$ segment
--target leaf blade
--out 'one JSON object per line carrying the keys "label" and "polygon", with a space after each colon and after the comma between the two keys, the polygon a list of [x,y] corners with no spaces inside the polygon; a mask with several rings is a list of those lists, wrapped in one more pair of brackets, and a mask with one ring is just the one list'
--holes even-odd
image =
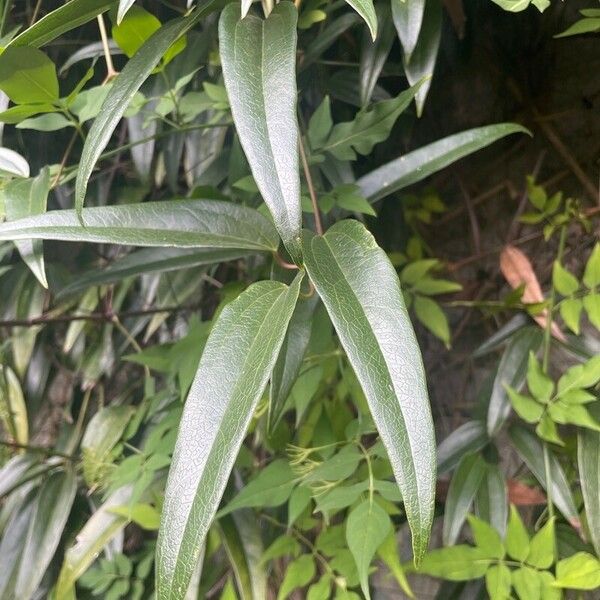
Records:
{"label": "leaf blade", "polygon": [[[426,550],[432,518],[435,489],[435,443],[422,363],[418,346],[403,300],[397,276],[385,253],[379,248],[364,226],[356,221],[342,221],[333,226],[323,237],[305,235],[303,246],[306,267],[313,283],[324,302],[351,363],[363,388],[375,421],[390,458],[402,495],[412,533],[415,558],[418,562]],[[380,285],[374,290],[369,283],[376,272]],[[370,355],[370,366],[365,363],[365,355]],[[353,264],[361,264],[361,270],[354,270]],[[368,280],[363,278],[362,271],[369,273]],[[400,347],[408,356],[408,360],[400,351]],[[342,295],[348,302],[339,302]]]}
{"label": "leaf blade", "polygon": [[278,282],[260,282],[251,286],[223,310],[209,337],[184,410],[169,476],[157,549],[157,597],[161,600],[178,598],[182,589],[186,589],[200,548],[216,511],[238,451],[255,407],[263,391],[280,347],[299,292],[301,273],[289,288]]}

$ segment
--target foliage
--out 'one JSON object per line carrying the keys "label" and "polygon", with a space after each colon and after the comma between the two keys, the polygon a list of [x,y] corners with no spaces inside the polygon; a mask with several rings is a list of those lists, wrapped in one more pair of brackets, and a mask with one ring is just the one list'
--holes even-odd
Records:
{"label": "foliage", "polygon": [[[484,580],[490,598],[563,598],[563,590],[594,590],[600,587],[599,455],[600,425],[597,403],[600,358],[580,341],[582,324],[600,330],[600,243],[587,254],[581,275],[565,264],[566,231],[591,232],[590,216],[581,202],[527,180],[527,208],[514,221],[540,230],[547,243],[559,238],[547,297],[525,277],[503,301],[470,304],[485,315],[520,311],[533,316],[539,325],[511,321],[480,348],[475,359],[502,350],[479,415],[452,432],[437,448],[423,360],[411,320],[448,351],[453,343],[448,297],[464,290],[422,234],[422,228],[449,211],[434,187],[405,190],[465,157],[527,128],[515,123],[482,124],[400,153],[397,143],[424,113],[442,41],[444,8],[439,0],[260,2],[136,3],[131,0],[73,0],[41,16],[25,7],[9,23],[10,1],[1,19],[0,87],[5,103],[0,161],[0,287],[4,301],[0,378],[0,598],[207,598],[284,599],[295,593],[312,600],[370,598],[374,572],[385,571],[409,597],[414,595],[407,574],[423,573],[454,582]],[[530,529],[507,498],[507,481],[499,463],[500,435],[508,438],[530,473],[527,484],[545,489],[547,509]],[[382,248],[376,226],[390,201],[406,228],[399,247]],[[509,12],[549,8],[550,1],[492,1]],[[443,548],[429,550],[432,525],[442,511]],[[553,335],[576,356],[568,366],[549,362],[559,346]],[[410,531],[413,551],[408,561],[397,546],[400,528]],[[562,35],[593,32],[597,10]],[[350,70],[342,65],[349,46],[358,60]],[[473,544],[458,543],[468,520]],[[437,476],[451,473],[445,499]]]}

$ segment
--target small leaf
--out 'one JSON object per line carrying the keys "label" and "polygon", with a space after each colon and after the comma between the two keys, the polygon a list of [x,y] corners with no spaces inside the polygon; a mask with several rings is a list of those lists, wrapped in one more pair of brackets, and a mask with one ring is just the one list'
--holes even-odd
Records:
{"label": "small leaf", "polygon": [[428,552],[424,557],[418,572],[453,581],[466,581],[483,577],[492,563],[492,561],[482,549],[465,545],[459,545],[438,549]]}
{"label": "small leaf", "polygon": [[415,597],[411,589],[400,560],[397,542],[395,534],[392,528],[391,532],[377,550],[377,555],[386,565],[389,569],[404,593],[411,598]]}
{"label": "small leaf", "polygon": [[529,553],[530,544],[529,540],[529,536],[516,507],[512,504],[510,508],[510,513],[505,542],[506,550],[509,556],[521,562],[525,561]]}
{"label": "small leaf", "polygon": [[18,104],[45,103],[53,103],[59,99],[59,89],[55,66],[52,62],[43,52],[32,47],[14,47],[10,46],[4,50],[0,56],[0,90],[6,93],[11,100]]}
{"label": "small leaf", "polygon": [[157,594],[159,598],[169,598],[187,588],[196,561],[226,485],[232,467],[259,399],[263,392],[280,348],[297,299],[302,277],[302,272],[290,287],[272,281],[255,283],[224,308],[212,328],[184,409],[168,480],[157,549]]}
{"label": "small leaf", "polygon": [[487,553],[490,558],[503,559],[505,555],[505,549],[499,534],[492,526],[484,521],[469,514],[468,520],[473,534],[474,541],[476,546]]}
{"label": "small leaf", "polygon": [[583,309],[583,303],[581,299],[577,298],[568,298],[560,301],[559,306],[560,314],[565,324],[575,335],[579,335],[580,331],[580,323],[581,313]]}
{"label": "small leaf", "polygon": [[160,514],[156,508],[146,503],[136,503],[132,505],[114,507],[110,509],[110,512],[122,516],[135,523],[144,529],[153,531],[158,530],[160,523]]}
{"label": "small leaf", "polygon": [[[435,442],[420,352],[407,314],[395,269],[368,231],[358,221],[340,221],[323,236],[310,236],[307,231],[302,241],[305,264],[311,279],[324,303],[364,391],[374,420],[386,449],[404,501],[404,506],[413,537],[414,556],[417,563],[426,550],[433,513],[435,486]],[[379,276],[376,288],[369,282],[375,271]]]}
{"label": "small leaf", "polygon": [[600,585],[600,561],[592,555],[585,552],[579,552],[558,562],[556,569],[556,583],[556,587],[583,590],[596,590]]}
{"label": "small leaf", "polygon": [[586,265],[583,277],[583,282],[590,290],[600,285],[600,243],[596,243],[592,252],[586,264]]}
{"label": "small leaf", "polygon": [[28,129],[46,132],[51,132],[66,128],[67,127],[74,127],[73,123],[67,119],[64,115],[56,113],[51,113],[31,118],[25,119],[16,125],[16,129]]}
{"label": "small leaf", "polygon": [[413,305],[416,315],[420,322],[436,336],[444,342],[448,348],[450,344],[450,331],[446,315],[437,302],[427,297],[416,295],[413,300]]}
{"label": "small leaf", "polygon": [[596,329],[600,330],[600,293],[593,293],[588,295],[583,298],[583,305],[586,311],[589,320]]}
{"label": "small leaf", "polygon": [[277,600],[285,600],[295,589],[306,586],[312,579],[316,572],[316,568],[312,554],[305,554],[288,564],[285,574],[277,595]]}
{"label": "small leaf", "polygon": [[219,38],[223,74],[237,131],[256,182],[288,251],[295,261],[300,261],[300,238],[301,216],[298,152],[298,127],[296,115],[296,83],[295,70],[297,35],[296,31],[297,11],[292,3],[284,2],[277,5],[265,21],[251,14],[240,21],[240,4],[231,3],[223,10],[219,23]]}
{"label": "small leaf", "polygon": [[346,539],[350,550],[355,560],[359,575],[361,588],[366,598],[370,598],[368,579],[369,567],[377,549],[381,545],[392,530],[392,524],[389,516],[381,506],[371,500],[365,500],[350,512],[346,524]]}
{"label": "small leaf", "polygon": [[525,133],[529,134],[528,130],[516,124],[505,123],[468,130],[445,138],[408,153],[381,166],[357,180],[357,184],[366,198],[372,203],[422,180],[448,166],[456,161],[505,137],[514,133]]}
{"label": "small leaf", "polygon": [[537,423],[541,418],[544,412],[544,407],[535,400],[534,399],[519,393],[509,386],[505,386],[513,408],[520,418],[529,423]]}
{"label": "small leaf", "polygon": [[571,367],[562,375],[558,382],[558,389],[557,394],[560,397],[573,390],[587,388],[594,386],[600,381],[600,354],[590,359],[585,363]]}
{"label": "small leaf", "polygon": [[529,552],[525,561],[538,569],[548,569],[554,563],[555,551],[555,537],[554,518],[550,518],[546,523],[533,537],[530,543]]}
{"label": "small leaf", "polygon": [[222,509],[216,514],[218,518],[241,508],[254,507],[265,507],[278,506],[287,501],[296,483],[297,477],[286,460],[278,459],[260,471],[256,477],[247,483],[237,495]]}
{"label": "small leaf", "polygon": [[569,296],[575,293],[579,288],[579,283],[577,279],[556,260],[553,265],[553,273],[552,275],[554,288],[563,296]]}
{"label": "small leaf", "polygon": [[455,545],[472,503],[486,471],[486,466],[485,462],[480,454],[473,454],[464,456],[451,480],[446,500],[443,529],[443,544],[448,546]]}
{"label": "small leaf", "polygon": [[14,151],[7,148],[0,148],[0,175],[22,177],[26,178],[29,177],[30,171],[29,165],[25,159],[21,155]]}
{"label": "small leaf", "polygon": [[331,105],[329,96],[325,96],[323,100],[310,119],[307,132],[308,138],[310,142],[310,146],[313,150],[322,147],[330,133],[333,126],[333,122],[331,114]]}
{"label": "small leaf", "polygon": [[510,591],[512,586],[511,581],[511,572],[509,568],[502,564],[490,566],[485,575],[486,588],[491,600],[508,600],[510,597]]}
{"label": "small leaf", "polygon": [[543,403],[548,403],[554,390],[554,385],[552,381],[544,372],[539,361],[537,359],[534,352],[530,351],[528,362],[527,379],[527,383],[529,390],[537,400]]}
{"label": "small leaf", "polygon": [[541,600],[541,580],[538,575],[538,571],[525,566],[512,571],[511,576],[513,586],[518,596],[522,600]]}
{"label": "small leaf", "polygon": [[29,430],[26,404],[21,385],[17,376],[13,370],[7,365],[0,365],[0,419],[11,438],[16,443],[22,445],[27,445],[29,440]]}

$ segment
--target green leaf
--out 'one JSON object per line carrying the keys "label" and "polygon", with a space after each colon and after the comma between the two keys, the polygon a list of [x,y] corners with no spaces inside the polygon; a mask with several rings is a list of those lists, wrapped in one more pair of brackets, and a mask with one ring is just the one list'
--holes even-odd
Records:
{"label": "green leaf", "polygon": [[600,293],[594,293],[588,295],[583,298],[583,305],[586,311],[589,320],[596,329],[600,330]]}
{"label": "green leaf", "polygon": [[0,56],[0,89],[14,102],[18,104],[47,103],[55,103],[59,97],[59,88],[55,65],[43,52],[32,47],[11,47],[5,49]]}
{"label": "green leaf", "polygon": [[77,480],[74,471],[70,469],[52,474],[44,483],[37,494],[34,508],[23,550],[23,556],[27,558],[21,561],[15,586],[15,598],[30,598],[38,587],[47,568],[55,554],[63,533],[75,496],[77,488]]}
{"label": "green leaf", "polygon": [[415,49],[421,28],[426,4],[425,0],[392,0],[391,4],[394,24],[405,55],[409,57]]}
{"label": "green leaf", "polygon": [[554,563],[555,551],[555,537],[554,518],[550,518],[546,523],[532,538],[529,547],[529,552],[526,558],[527,563],[539,569],[548,569]]}
{"label": "green leaf", "polygon": [[529,423],[537,423],[541,418],[544,412],[544,406],[542,405],[532,398],[516,392],[512,387],[506,385],[506,390],[513,408],[520,418]]}
{"label": "green leaf", "polygon": [[302,277],[301,272],[290,287],[273,281],[255,283],[224,308],[214,325],[206,345],[184,409],[168,480],[157,549],[157,597],[162,600],[175,597],[187,588],[195,562],[220,501],[232,467],[252,416],[275,362],[297,299]]}
{"label": "green leaf", "polygon": [[58,110],[56,107],[50,104],[41,104],[24,104],[16,105],[0,113],[0,122],[8,124],[16,124],[35,115],[42,113],[51,113]]}
{"label": "green leaf", "polygon": [[541,600],[541,580],[538,575],[537,571],[526,566],[522,567],[512,571],[511,576],[513,586],[518,596],[522,600]]}
{"label": "green leaf", "polygon": [[508,123],[504,123],[469,130],[450,136],[404,155],[383,165],[357,180],[357,184],[366,198],[372,203],[422,180],[448,166],[456,161],[477,151],[508,135],[515,133],[525,133],[530,134],[528,130],[519,125]]}
{"label": "green leaf", "polygon": [[277,595],[277,600],[284,600],[296,589],[306,586],[312,579],[316,572],[316,567],[314,561],[314,557],[310,554],[305,554],[288,564],[285,574]]}
{"label": "green leaf", "polygon": [[579,283],[575,276],[562,266],[558,261],[554,261],[553,266],[553,273],[552,275],[553,285],[560,294],[564,296],[569,296],[575,293],[579,288]]}
{"label": "green leaf", "polygon": [[597,553],[600,554],[600,433],[588,430],[579,430],[578,435],[578,455],[579,479],[585,507],[585,512],[591,540]]}
{"label": "green leaf", "polygon": [[377,36],[378,27],[377,18],[373,2],[373,0],[346,0],[347,3],[360,15],[367,25],[371,34],[372,39],[375,40]]}
{"label": "green leaf", "polygon": [[40,47],[55,39],[65,33],[86,23],[110,8],[114,0],[70,0],[57,9],[45,15],[11,41],[8,46],[23,46]]}
{"label": "green leaf", "polygon": [[99,553],[128,523],[128,518],[110,512],[113,508],[127,504],[132,496],[133,486],[126,486],[114,492],[93,514],[78,534],[75,543],[67,550],[56,586],[56,600],[66,600],[72,598],[74,584],[93,562],[97,557]]}
{"label": "green leaf", "polygon": [[356,563],[362,591],[366,598],[370,598],[368,579],[370,564],[377,550],[392,530],[392,524],[389,516],[379,504],[371,500],[365,500],[351,511],[346,522],[346,537],[347,543]]}
{"label": "green leaf", "polygon": [[592,555],[585,552],[579,552],[558,562],[556,569],[556,583],[556,587],[583,590],[594,590],[600,587],[600,561]]}
{"label": "green leaf", "polygon": [[308,126],[307,135],[310,143],[310,147],[314,150],[323,146],[333,127],[333,122],[331,114],[331,104],[329,96],[325,96],[323,100],[311,117]]}
{"label": "green leaf", "polygon": [[[364,391],[375,422],[385,446],[404,501],[404,506],[413,536],[413,545],[416,562],[421,558],[426,549],[433,516],[435,488],[435,442],[420,351],[405,307],[396,272],[385,253],[379,248],[370,233],[358,221],[342,221],[333,226],[325,235],[312,237],[307,233],[303,239],[303,246],[306,268],[333,321],[339,337]],[[378,273],[378,286],[372,286],[373,273]]]}
{"label": "green leaf", "polygon": [[121,506],[110,509],[110,512],[122,516],[135,523],[144,529],[153,531],[158,530],[160,522],[160,514],[156,508],[146,503],[134,503],[133,505]]}
{"label": "green leaf", "polygon": [[30,171],[29,165],[25,159],[21,155],[14,151],[7,148],[0,148],[0,175],[11,177],[29,177]]}
{"label": "green leaf", "polygon": [[265,507],[278,506],[287,501],[296,483],[297,477],[286,460],[278,459],[260,471],[256,477],[246,484],[238,494],[222,509],[217,514],[217,519],[241,508],[254,507]]}
{"label": "green leaf", "polygon": [[600,30],[600,17],[593,17],[591,18],[585,18],[576,22],[564,31],[559,34],[554,36],[555,38],[559,38],[596,32]]}
{"label": "green leaf", "polygon": [[413,306],[418,320],[437,337],[443,341],[448,348],[450,344],[450,331],[447,318],[440,306],[437,302],[425,296],[416,295],[413,299]]}
{"label": "green leaf", "polygon": [[554,391],[554,385],[552,381],[544,372],[540,363],[537,359],[534,352],[532,350],[529,354],[527,376],[527,384],[530,392],[537,400],[543,403],[548,403]]}
{"label": "green leaf", "polygon": [[240,4],[230,3],[223,11],[219,24],[220,51],[224,78],[237,131],[258,187],[273,216],[275,224],[290,254],[295,261],[300,261],[300,239],[301,215],[298,152],[298,127],[296,115],[296,85],[295,70],[297,35],[296,31],[297,11],[292,3],[284,2],[277,5],[265,21],[251,14],[240,21]]}
{"label": "green leaf", "polygon": [[[545,489],[546,487],[545,470],[542,445],[535,435],[523,427],[513,425],[508,432],[516,449],[531,471]],[[551,452],[550,457],[550,468],[552,484],[552,499],[556,506],[574,526],[579,527],[579,518],[569,483],[557,458]]]}
{"label": "green leaf", "polygon": [[529,536],[517,509],[514,505],[511,505],[505,543],[507,553],[511,557],[521,562],[525,561],[529,553],[530,544],[529,540]]}
{"label": "green leaf", "polygon": [[68,127],[74,127],[73,123],[67,119],[64,115],[56,113],[50,113],[32,118],[25,119],[16,125],[16,129],[28,129],[46,132],[56,131]]}
{"label": "green leaf", "polygon": [[301,298],[297,304],[289,324],[282,348],[272,373],[270,385],[269,430],[274,431],[285,409],[286,402],[297,379],[310,340],[313,317],[319,298],[314,294],[312,298],[305,299]]}
{"label": "green leaf", "polygon": [[[13,221],[40,214],[45,213],[50,185],[50,177],[48,168],[43,168],[36,178],[11,181],[0,191],[0,202],[4,203],[7,221]],[[42,285],[48,287],[45,271],[42,240],[22,240],[14,242],[24,261]]]}
{"label": "green leaf", "polygon": [[437,468],[439,476],[453,469],[460,461],[465,453],[476,452],[485,446],[488,440],[484,425],[479,421],[468,421],[456,429],[439,444],[437,451]]}
{"label": "green leaf", "polygon": [[376,12],[377,20],[380,25],[377,35],[374,41],[365,31],[363,38],[360,59],[359,71],[360,93],[362,106],[368,105],[370,101],[378,79],[382,71],[392,47],[395,37],[393,22],[391,16],[391,11],[388,4],[379,4],[376,8]]}
{"label": "green leaf", "polygon": [[411,54],[404,57],[404,69],[408,81],[411,85],[424,80],[417,93],[416,97],[417,115],[421,116],[426,98],[430,87],[437,58],[441,38],[442,20],[442,4],[440,0],[428,0],[425,4],[424,14],[417,44]]}
{"label": "green leaf", "polygon": [[507,488],[504,476],[502,471],[498,465],[489,465],[488,463],[486,473],[477,493],[475,500],[475,504],[476,512],[480,518],[488,522],[499,532],[503,535],[506,529],[508,508],[507,495]]}
{"label": "green leaf", "polygon": [[361,110],[352,121],[335,124],[329,136],[323,145],[317,149],[323,152],[328,152],[340,160],[355,160],[358,154],[365,155],[369,154],[377,143],[381,142],[388,138],[394,124],[402,112],[407,108],[419,89],[420,83],[417,84],[401,93],[396,97],[376,103],[370,110]]}
{"label": "green leaf", "polygon": [[597,242],[586,264],[586,265],[583,277],[583,284],[590,289],[600,285],[600,243]]}
{"label": "green leaf", "polygon": [[117,25],[120,24],[127,13],[134,4],[135,0],[119,0],[118,8],[117,13]]}
{"label": "green leaf", "polygon": [[583,303],[581,299],[577,298],[568,298],[561,301],[559,305],[560,314],[567,327],[578,336],[580,332],[580,319],[583,308]]}
{"label": "green leaf", "polygon": [[486,589],[491,600],[508,600],[510,597],[510,591],[512,586],[511,581],[511,572],[509,568],[501,563],[490,567],[485,574]]}
{"label": "green leaf", "polygon": [[443,543],[447,546],[455,545],[472,503],[486,471],[486,464],[481,454],[473,454],[463,457],[450,483],[445,508],[443,530]]}
{"label": "green leaf", "polygon": [[490,558],[503,559],[505,555],[505,550],[499,533],[488,523],[470,514],[468,519],[473,535],[474,541],[476,546],[487,553]]}
{"label": "green leaf", "polygon": [[47,239],[147,246],[158,246],[221,249],[242,249],[273,252],[277,247],[277,235],[269,221],[255,210],[224,201],[198,200],[182,200],[90,208],[83,211],[86,227],[81,225],[74,210],[51,211],[45,214],[8,223],[0,224],[0,240]]}
{"label": "green leaf", "polygon": [[7,365],[0,365],[0,420],[12,440],[18,444],[24,445],[28,444],[29,438],[29,429],[27,411],[25,400],[20,382],[14,371]]}
{"label": "green leaf", "polygon": [[386,565],[389,569],[404,593],[409,597],[414,599],[414,595],[411,589],[400,560],[397,542],[395,534],[392,528],[392,531],[386,538],[382,544],[377,548],[377,555]]}
{"label": "green leaf", "polygon": [[452,581],[466,581],[483,577],[490,566],[492,561],[484,550],[466,545],[459,545],[450,547],[438,549],[431,551],[424,556],[419,572]]}
{"label": "green leaf", "polygon": [[206,0],[187,17],[175,19],[164,25],[152,35],[129,61],[113,83],[111,89],[103,103],[102,107],[89,132],[83,149],[77,173],[75,196],[75,206],[77,213],[81,214],[89,179],[96,163],[112,136],[114,131],[135,95],[173,43],[183,35],[201,19],[218,8],[221,0]]}
{"label": "green leaf", "polygon": [[600,380],[600,354],[590,359],[585,363],[571,367],[562,375],[558,382],[558,386],[557,395],[560,397],[576,389],[588,388],[597,384]]}
{"label": "green leaf", "polygon": [[543,332],[539,327],[528,327],[517,331],[510,340],[501,358],[494,381],[492,392],[488,408],[487,419],[487,427],[488,435],[493,436],[497,434],[510,413],[510,403],[506,386],[519,390],[525,382],[530,352],[537,352],[542,342]]}

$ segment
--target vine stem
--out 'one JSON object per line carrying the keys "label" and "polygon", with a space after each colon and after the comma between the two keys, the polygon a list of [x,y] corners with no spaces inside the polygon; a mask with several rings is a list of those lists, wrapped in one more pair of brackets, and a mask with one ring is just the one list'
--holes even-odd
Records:
{"label": "vine stem", "polygon": [[300,154],[304,172],[314,213],[315,225],[318,235],[323,235],[323,228],[316,194],[304,146],[301,134],[299,137],[299,144]]}

